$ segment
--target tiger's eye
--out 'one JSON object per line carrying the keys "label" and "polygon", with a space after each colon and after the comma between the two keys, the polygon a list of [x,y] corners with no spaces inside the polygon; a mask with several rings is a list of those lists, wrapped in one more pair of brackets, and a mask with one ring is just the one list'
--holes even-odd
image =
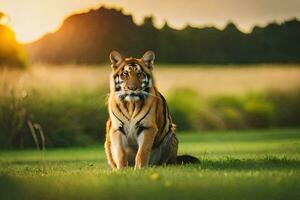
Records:
{"label": "tiger's eye", "polygon": [[128,72],[123,72],[122,75],[123,76],[127,77],[128,76]]}
{"label": "tiger's eye", "polygon": [[137,74],[139,78],[143,78],[144,74],[140,72]]}

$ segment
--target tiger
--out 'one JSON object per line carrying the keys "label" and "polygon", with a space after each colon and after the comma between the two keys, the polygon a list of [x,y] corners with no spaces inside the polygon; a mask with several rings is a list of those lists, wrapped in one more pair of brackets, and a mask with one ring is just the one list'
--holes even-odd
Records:
{"label": "tiger", "polygon": [[154,78],[152,74],[155,57],[154,52],[149,50],[140,58],[129,57],[125,58],[117,51],[112,51],[109,56],[112,70],[110,76],[110,92],[108,98],[108,109],[109,117],[106,124],[105,152],[109,166],[113,169],[121,169],[128,166],[134,166],[134,169],[140,169],[148,166],[163,165],[182,163],[194,163],[199,161],[196,157],[185,155],[177,157],[178,147],[178,140],[175,133],[176,126],[173,122],[165,99],[156,87]]}

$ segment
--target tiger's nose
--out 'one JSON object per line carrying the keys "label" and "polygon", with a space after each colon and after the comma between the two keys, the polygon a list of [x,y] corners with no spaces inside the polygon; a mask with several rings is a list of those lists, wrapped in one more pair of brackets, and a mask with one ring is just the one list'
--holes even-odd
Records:
{"label": "tiger's nose", "polygon": [[128,85],[128,89],[131,90],[136,90],[137,88],[137,86],[135,85]]}

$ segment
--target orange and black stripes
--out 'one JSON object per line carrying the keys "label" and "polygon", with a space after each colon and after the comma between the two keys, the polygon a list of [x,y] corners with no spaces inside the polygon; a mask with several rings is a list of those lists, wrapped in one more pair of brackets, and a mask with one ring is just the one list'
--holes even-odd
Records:
{"label": "orange and black stripes", "polygon": [[[165,152],[161,155],[157,155],[159,159],[152,164],[158,164],[171,162],[168,158],[172,158],[173,163],[177,153],[177,140],[174,131],[175,131],[166,101],[156,88],[154,79],[152,73],[152,67],[154,59],[154,52],[146,52],[141,59],[131,58],[123,58],[118,52],[112,52],[110,56],[113,71],[112,72],[110,82],[110,93],[108,107],[110,118],[107,128],[105,148],[107,153],[109,165],[113,168],[122,168],[126,164],[134,163],[135,168],[147,166],[151,155],[151,151],[155,148],[162,148]],[[163,147],[161,146],[169,144],[175,144],[171,147]]]}

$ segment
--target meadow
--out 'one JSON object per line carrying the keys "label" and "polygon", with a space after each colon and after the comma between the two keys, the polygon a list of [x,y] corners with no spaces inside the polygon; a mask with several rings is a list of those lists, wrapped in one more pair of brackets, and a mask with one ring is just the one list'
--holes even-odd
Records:
{"label": "meadow", "polygon": [[[154,70],[157,86],[167,100],[172,114],[179,131],[242,129],[248,129],[286,127],[299,127],[300,105],[300,69],[298,65],[252,65],[232,66],[228,65],[218,66],[174,65],[158,65]],[[36,65],[24,70],[15,70],[1,69],[0,80],[0,148],[4,149],[11,148],[32,148],[36,146],[33,137],[40,138],[40,134],[44,135],[46,147],[60,147],[87,146],[103,140],[107,114],[105,102],[109,91],[108,87],[110,68],[108,64],[104,66],[58,66]]]}
{"label": "meadow", "polygon": [[273,199],[300,199],[300,128],[292,129],[279,129],[236,131],[182,132],[178,133],[180,144],[179,153],[195,155],[201,160],[200,164],[190,165],[152,167],[136,171],[130,168],[119,171],[111,171],[107,166],[102,145],[91,146],[84,148],[51,149],[44,151],[29,150],[17,151],[0,151],[0,199],[210,199],[254,199],[258,200]]}
{"label": "meadow", "polygon": [[192,154],[200,159],[200,164],[190,165],[152,167],[138,171],[129,168],[119,171],[111,171],[106,162],[103,146],[104,127],[107,116],[105,101],[108,91],[108,78],[110,71],[110,66],[56,66],[36,65],[24,70],[15,70],[1,69],[0,78],[0,199],[210,199],[299,199],[300,195],[300,120],[300,69],[298,65],[264,65],[230,66],[162,65],[154,69],[157,84],[159,89],[166,97],[171,111],[178,128],[178,136],[180,141],[179,154]]}

